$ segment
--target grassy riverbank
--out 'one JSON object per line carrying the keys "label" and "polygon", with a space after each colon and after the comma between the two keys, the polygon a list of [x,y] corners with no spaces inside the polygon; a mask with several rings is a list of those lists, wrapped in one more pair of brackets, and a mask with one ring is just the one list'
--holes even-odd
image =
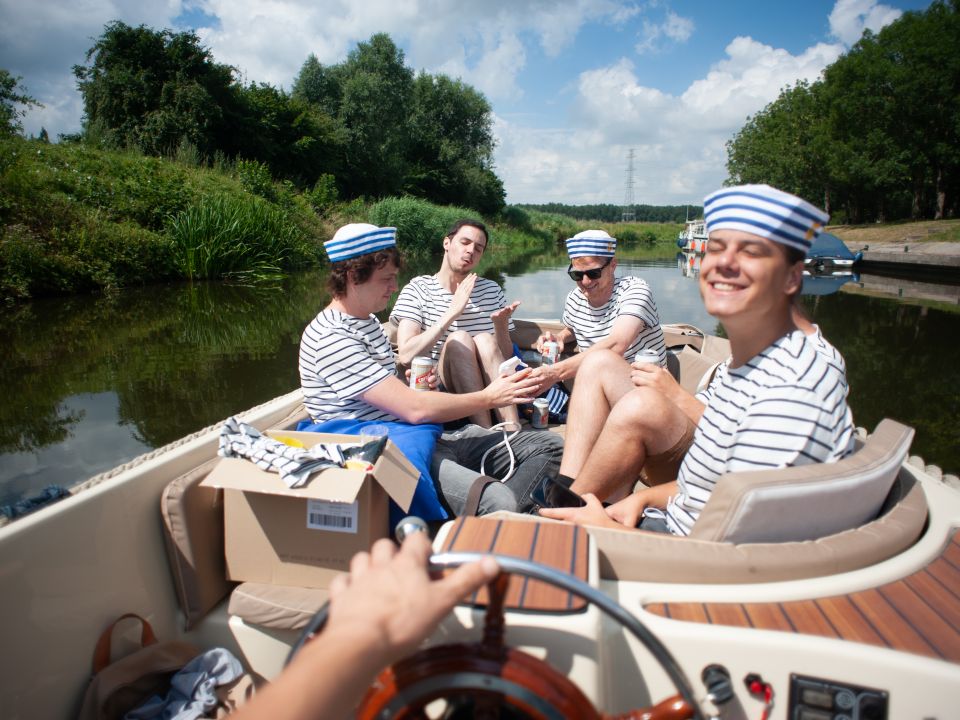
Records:
{"label": "grassy riverbank", "polygon": [[[53,144],[15,137],[0,139],[0,297],[10,302],[37,297],[113,290],[121,287],[184,279],[224,279],[249,283],[324,264],[322,245],[343,222],[367,222],[398,227],[402,250],[414,256],[436,252],[445,229],[459,217],[479,215],[470,209],[434,205],[411,198],[388,198],[377,202],[336,200],[335,192],[315,189],[302,192],[289,183],[274,183],[266,166],[252,161],[216,162],[211,166],[200,166],[194,156],[162,159],[131,152],[104,151],[84,144]],[[484,218],[492,230],[492,251],[501,263],[539,254],[586,227],[603,227],[620,239],[625,250],[672,244],[680,227],[673,224],[598,224],[509,206],[498,218]]]}

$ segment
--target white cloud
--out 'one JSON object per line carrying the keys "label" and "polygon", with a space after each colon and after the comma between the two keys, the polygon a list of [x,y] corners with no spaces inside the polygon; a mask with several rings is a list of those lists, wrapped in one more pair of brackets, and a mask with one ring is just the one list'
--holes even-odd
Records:
{"label": "white cloud", "polygon": [[837,0],[829,18],[831,34],[847,46],[851,46],[859,40],[865,29],[877,32],[900,17],[901,11],[886,5],[877,4],[876,0]]}
{"label": "white cloud", "polygon": [[692,36],[694,29],[694,22],[688,18],[681,17],[671,10],[668,10],[663,23],[656,23],[644,19],[640,42],[636,45],[635,49],[638,54],[660,51],[660,39],[665,38],[676,43],[684,43]]}
{"label": "white cloud", "polygon": [[738,37],[728,44],[725,57],[710,68],[706,76],[693,82],[677,96],[640,84],[631,61],[623,59],[612,65],[581,73],[577,86],[577,95],[571,103],[574,128],[539,132],[517,127],[503,120],[498,123],[498,170],[504,180],[510,202],[543,202],[551,200],[573,204],[623,201],[628,149],[635,148],[634,200],[640,204],[674,204],[697,203],[726,179],[726,143],[742,125],[747,115],[754,114],[776,98],[782,88],[801,79],[813,80],[843,52],[839,45],[817,44],[797,56],[746,37]]}

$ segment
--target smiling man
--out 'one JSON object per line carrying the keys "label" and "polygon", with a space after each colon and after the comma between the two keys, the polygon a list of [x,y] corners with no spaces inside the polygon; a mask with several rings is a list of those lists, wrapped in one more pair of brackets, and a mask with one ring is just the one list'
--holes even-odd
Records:
{"label": "smiling man", "polygon": [[[473,271],[479,263],[488,244],[487,228],[478,221],[461,219],[452,226],[443,241],[444,252],[441,266],[436,274],[415,277],[402,289],[390,317],[398,325],[397,337],[399,362],[408,366],[414,357],[427,355],[438,361],[439,377],[445,389],[453,393],[477,392],[497,376],[500,364],[514,353],[510,333],[513,328],[512,315],[519,302],[507,304],[501,288],[493,281],[478,277]],[[490,413],[484,409],[469,416],[475,424],[485,427],[491,426]],[[519,422],[516,406],[496,409],[501,420]]]}
{"label": "smiling man", "polygon": [[[826,214],[799,198],[765,185],[749,185],[719,190],[706,198],[704,211],[709,237],[698,282],[706,310],[721,322],[731,342],[732,357],[719,367],[709,386],[695,397],[702,405],[699,420],[652,387],[639,386],[611,372],[593,372],[611,360],[598,354],[597,367],[581,373],[573,398],[567,436],[587,437],[591,448],[571,486],[585,497],[588,506],[574,510],[542,510],[543,515],[590,525],[633,526],[688,535],[717,481],[724,473],[836,461],[853,450],[853,422],[846,400],[846,382],[840,367],[830,363],[794,321],[791,307],[802,284],[803,257],[828,218]],[[677,478],[634,493],[605,509],[599,502],[632,485],[647,461],[657,457],[683,457]],[[568,466],[566,452],[560,473]]]}
{"label": "smiling man", "polygon": [[617,277],[615,252],[618,241],[604,231],[592,229],[581,232],[566,240],[570,263],[568,274],[577,286],[567,295],[562,318],[564,328],[558,334],[544,333],[537,340],[537,349],[542,352],[544,342],[557,342],[560,352],[574,340],[580,351],[565,359],[537,370],[534,376],[542,379],[541,393],[560,381],[573,379],[589,351],[606,349],[630,360],[641,350],[656,352],[660,366],[666,362],[664,338],[655,301],[647,282],[634,276]]}

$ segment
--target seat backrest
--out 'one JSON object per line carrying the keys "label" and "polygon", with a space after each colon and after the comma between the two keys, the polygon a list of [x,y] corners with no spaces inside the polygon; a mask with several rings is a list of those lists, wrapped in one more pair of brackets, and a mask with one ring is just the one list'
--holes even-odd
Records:
{"label": "seat backrest", "polygon": [[908,452],[914,433],[913,429],[889,419],[884,419],[856,452],[834,463],[818,463],[775,470],[731,473],[721,477],[689,535],[696,539],[743,543],[781,542],[811,540],[858,527],[876,517]]}

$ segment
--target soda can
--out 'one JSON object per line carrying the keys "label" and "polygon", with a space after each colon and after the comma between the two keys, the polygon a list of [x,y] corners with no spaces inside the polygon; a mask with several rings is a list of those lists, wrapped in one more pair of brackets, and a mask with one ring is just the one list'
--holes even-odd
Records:
{"label": "soda can", "polygon": [[559,343],[552,341],[543,342],[542,359],[542,364],[553,364],[557,362],[559,354]]}
{"label": "soda can", "polygon": [[533,404],[533,414],[531,420],[532,427],[539,429],[546,429],[549,424],[549,404],[547,398],[536,398]]}
{"label": "soda can", "polygon": [[428,381],[428,376],[435,366],[435,362],[431,357],[423,356],[419,356],[414,358],[411,364],[410,387],[416,390],[431,390]]}
{"label": "soda can", "polygon": [[634,356],[634,363],[651,363],[660,364],[660,359],[658,352],[646,349],[642,349]]}

